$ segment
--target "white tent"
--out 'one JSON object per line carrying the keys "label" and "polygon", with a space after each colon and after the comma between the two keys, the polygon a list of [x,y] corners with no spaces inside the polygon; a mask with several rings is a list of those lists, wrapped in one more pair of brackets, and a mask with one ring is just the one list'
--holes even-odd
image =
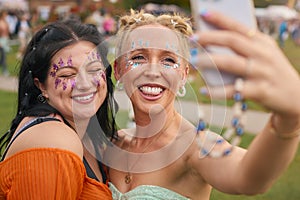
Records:
{"label": "white tent", "polygon": [[26,12],[29,8],[28,2],[25,0],[0,0],[0,8],[3,9],[11,9],[26,10]]}
{"label": "white tent", "polygon": [[280,5],[271,5],[266,8],[267,12],[267,16],[271,18],[277,18],[290,19],[297,18],[298,14],[298,12],[294,9],[292,9],[286,6]]}

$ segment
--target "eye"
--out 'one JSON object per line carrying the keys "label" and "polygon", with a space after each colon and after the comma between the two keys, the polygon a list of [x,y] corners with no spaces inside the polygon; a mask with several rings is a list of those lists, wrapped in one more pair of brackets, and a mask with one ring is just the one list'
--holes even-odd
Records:
{"label": "eye", "polygon": [[66,73],[64,74],[59,75],[56,77],[65,78],[71,78],[76,77],[76,73]]}
{"label": "eye", "polygon": [[67,79],[76,77],[77,73],[77,71],[70,68],[63,68],[59,69],[56,73],[56,76],[60,78],[67,78]]}
{"label": "eye", "polygon": [[100,72],[100,71],[104,69],[100,67],[98,68],[89,69],[88,72],[89,73],[93,74],[96,73]]}
{"label": "eye", "polygon": [[144,56],[142,55],[135,55],[137,56],[133,56],[132,59],[133,60],[137,61],[146,60]]}
{"label": "eye", "polygon": [[164,58],[161,62],[164,68],[168,69],[171,68],[175,69],[178,68],[179,64],[178,65],[175,59],[171,57],[166,57],[168,58]]}
{"label": "eye", "polygon": [[93,63],[88,66],[87,66],[86,70],[89,74],[93,74],[98,73],[102,70],[104,70],[104,69],[101,63],[97,62],[95,62]]}
{"label": "eye", "polygon": [[135,68],[147,62],[147,59],[142,55],[137,55],[135,56],[134,56],[127,62],[126,66],[129,67]]}

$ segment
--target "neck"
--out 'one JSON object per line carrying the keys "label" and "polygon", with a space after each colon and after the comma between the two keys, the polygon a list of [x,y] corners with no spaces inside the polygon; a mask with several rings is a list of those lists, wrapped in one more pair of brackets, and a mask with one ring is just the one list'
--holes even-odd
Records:
{"label": "neck", "polygon": [[175,110],[165,111],[166,110],[163,111],[158,113],[152,114],[147,114],[144,118],[139,116],[136,124],[136,128],[134,136],[134,144],[137,148],[140,146],[142,147],[155,140],[155,141],[159,139],[156,138],[160,138],[163,133],[164,137],[168,137],[168,133],[169,134],[173,133],[172,129],[173,125],[171,124],[176,123],[175,120],[179,115]]}
{"label": "neck", "polygon": [[76,132],[81,139],[83,138],[86,132],[89,121],[88,119],[83,119],[85,120],[79,120],[73,121],[75,120],[70,121],[72,120],[67,120]]}

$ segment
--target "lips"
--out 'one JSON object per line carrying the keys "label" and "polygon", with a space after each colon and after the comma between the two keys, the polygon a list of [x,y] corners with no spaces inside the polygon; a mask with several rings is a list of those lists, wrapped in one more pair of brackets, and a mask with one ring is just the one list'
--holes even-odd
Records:
{"label": "lips", "polygon": [[80,103],[84,104],[89,103],[94,99],[95,93],[96,92],[82,95],[74,95],[72,98],[73,100],[79,103]]}
{"label": "lips", "polygon": [[159,85],[143,85],[139,87],[138,88],[141,94],[145,99],[150,100],[155,100],[159,99],[162,95],[162,94],[165,89],[165,88]]}

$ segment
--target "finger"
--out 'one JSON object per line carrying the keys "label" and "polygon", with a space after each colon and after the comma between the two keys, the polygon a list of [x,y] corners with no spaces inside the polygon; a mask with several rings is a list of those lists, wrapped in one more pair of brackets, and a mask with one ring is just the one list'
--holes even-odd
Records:
{"label": "finger", "polygon": [[259,44],[255,45],[253,45],[253,41],[250,40],[244,37],[239,34],[234,32],[224,31],[210,31],[208,32],[202,32],[198,33],[198,37],[199,37],[198,41],[200,45],[201,45],[205,47],[211,46],[209,48],[213,45],[217,46],[226,47],[230,49],[237,54],[248,57],[252,56],[256,56],[260,54],[262,50],[261,49]]}
{"label": "finger", "polygon": [[212,69],[216,71],[220,77],[223,72],[229,73],[234,75],[238,77],[242,77],[246,79],[259,78],[264,77],[267,72],[264,70],[265,66],[258,65],[256,60],[250,58],[246,58],[241,56],[235,55],[230,55],[212,54],[208,54],[206,55],[198,55],[197,58],[197,62],[193,63],[193,67],[197,69],[200,73],[207,69],[211,70]]}

